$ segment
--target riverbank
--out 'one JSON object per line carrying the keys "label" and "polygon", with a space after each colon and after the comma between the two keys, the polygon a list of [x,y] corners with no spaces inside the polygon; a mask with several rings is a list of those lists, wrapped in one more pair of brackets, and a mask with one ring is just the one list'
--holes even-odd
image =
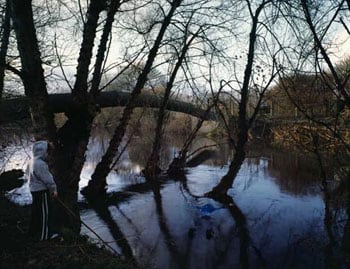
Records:
{"label": "riverbank", "polygon": [[30,206],[19,206],[12,203],[5,198],[4,191],[0,191],[0,268],[4,269],[9,268],[118,268],[134,268],[127,262],[122,260],[103,248],[101,248],[90,242],[87,237],[74,235],[68,232],[63,233],[62,238],[40,242],[36,242],[32,241],[28,238],[27,231],[30,215]]}

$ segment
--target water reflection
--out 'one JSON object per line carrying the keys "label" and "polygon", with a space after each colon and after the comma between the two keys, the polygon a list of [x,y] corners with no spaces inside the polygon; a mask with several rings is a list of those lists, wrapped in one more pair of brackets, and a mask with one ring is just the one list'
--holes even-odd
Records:
{"label": "water reflection", "polygon": [[300,195],[315,194],[319,192],[318,184],[320,184],[321,174],[315,155],[305,153],[281,150],[282,149],[274,149],[266,147],[258,151],[250,150],[248,154],[260,156],[257,158],[251,158],[247,161],[256,163],[264,159],[267,161],[267,169],[270,176],[274,178],[283,192],[289,193],[295,195]]}
{"label": "water reflection", "polygon": [[120,228],[117,223],[113,218],[111,213],[106,203],[100,202],[98,204],[94,204],[93,207],[99,218],[105,222],[115,242],[117,242],[117,243],[120,248],[122,253],[131,263],[135,263],[133,255],[132,250],[128,242]]}
{"label": "water reflection", "polygon": [[186,263],[186,259],[180,252],[177,247],[176,242],[172,235],[167,223],[165,212],[163,210],[162,198],[161,193],[160,182],[154,180],[150,183],[152,188],[156,209],[157,217],[159,228],[164,238],[164,242],[170,255],[171,255],[171,260],[177,263],[170,267],[178,266],[178,268],[185,268]]}
{"label": "water reflection", "polygon": [[[343,184],[340,190],[333,181],[329,182],[336,170],[334,168],[327,171],[327,181],[322,181],[321,172],[313,156],[266,148],[251,147],[229,194],[224,200],[216,201],[201,196],[215,186],[227,171],[232,153],[231,149],[221,144],[211,149],[216,151],[215,158],[188,169],[183,178],[168,178],[164,177],[153,183],[148,182],[140,173],[150,152],[150,141],[134,137],[130,146],[123,154],[121,160],[108,176],[108,194],[100,205],[86,205],[81,214],[83,220],[114,248],[126,256],[132,256],[138,264],[146,268],[344,268],[348,265],[350,249],[350,223],[349,219],[350,201],[348,187]],[[85,166],[81,176],[80,186],[85,186],[108,143],[109,135],[91,138]],[[166,167],[182,144],[181,137],[176,137],[170,144],[164,143],[162,154],[163,167]],[[197,139],[191,150],[207,145],[211,145],[216,142],[208,138]],[[80,201],[84,204],[84,197],[80,197]],[[91,235],[87,229],[82,232]]]}
{"label": "water reflection", "polygon": [[[213,187],[225,173],[232,154],[231,150],[221,144],[214,149],[218,152],[215,158],[188,170],[185,178],[164,178],[152,185],[138,174],[148,157],[151,142],[146,140],[135,139],[123,156],[120,163],[108,178],[109,190],[114,192],[109,201],[109,205],[119,209],[113,211],[113,218],[125,235],[138,263],[146,267],[163,268],[298,268],[327,267],[327,256],[322,253],[329,242],[325,225],[325,206],[323,194],[320,187],[320,176],[314,159],[308,156],[267,149],[263,150],[264,154],[255,150],[250,150],[247,159],[225,201],[214,201],[200,196]],[[176,140],[172,145],[164,145],[162,156],[165,167],[176,153]],[[216,142],[208,139],[197,140],[192,150]],[[91,157],[90,163],[96,163]],[[97,147],[96,140],[92,145]]]}

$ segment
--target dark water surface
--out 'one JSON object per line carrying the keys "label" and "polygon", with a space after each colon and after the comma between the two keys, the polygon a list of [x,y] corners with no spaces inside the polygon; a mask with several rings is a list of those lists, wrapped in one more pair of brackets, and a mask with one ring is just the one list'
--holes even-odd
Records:
{"label": "dark water surface", "polygon": [[[216,147],[217,153],[215,157],[196,167],[187,169],[186,177],[181,179],[163,178],[159,184],[151,189],[139,172],[147,159],[148,151],[142,149],[141,141],[135,148],[131,147],[124,155],[118,168],[110,173],[108,180],[108,192],[127,193],[127,198],[107,206],[108,217],[99,215],[92,209],[86,209],[81,212],[82,219],[117,250],[122,251],[116,242],[118,238],[114,232],[117,228],[127,240],[139,264],[147,268],[325,268],[332,264],[342,265],[342,257],[337,257],[336,251],[342,236],[346,217],[345,210],[340,207],[332,208],[333,223],[325,220],[325,211],[324,194],[321,190],[320,172],[314,159],[300,154],[265,148],[250,151],[229,193],[232,198],[231,210],[222,204],[207,198],[198,198],[217,184],[227,170],[232,152],[225,146]],[[95,140],[82,175],[81,187],[86,185],[95,164],[93,150],[98,144]],[[176,151],[176,145],[168,145],[161,158],[166,162],[171,160]],[[213,140],[201,139],[194,147],[213,144]],[[333,242],[330,242],[326,228],[330,228]],[[94,237],[86,228],[82,232]]]}
{"label": "dark water surface", "polygon": [[[106,207],[98,212],[88,206],[81,211],[82,220],[115,249],[121,253],[120,234],[126,239],[138,263],[145,268],[347,268],[344,262],[345,258],[341,251],[344,240],[344,227],[348,220],[345,206],[340,202],[325,200],[318,165],[313,157],[286,151],[252,147],[229,193],[232,201],[226,206],[211,199],[200,197],[218,183],[227,170],[233,152],[225,145],[215,146],[216,156],[197,167],[189,168],[184,179],[164,178],[151,187],[139,173],[147,160],[151,143],[146,139],[136,138],[124,154],[118,164],[108,177],[108,191],[121,199],[112,199]],[[97,136],[90,141],[86,163],[81,176],[80,188],[86,185],[101,155],[107,146],[106,137]],[[163,145],[162,160],[165,168],[181,145],[181,140],[173,139],[171,144]],[[216,143],[207,139],[198,139],[192,149]],[[81,232],[95,238],[91,232],[84,227]],[[85,204],[84,197],[79,194],[80,203]]]}

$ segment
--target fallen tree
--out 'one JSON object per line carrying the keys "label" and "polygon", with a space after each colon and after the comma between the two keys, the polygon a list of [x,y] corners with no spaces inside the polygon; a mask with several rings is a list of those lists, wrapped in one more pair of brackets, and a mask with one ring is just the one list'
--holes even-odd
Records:
{"label": "fallen tree", "polygon": [[[28,98],[24,96],[8,99],[4,99],[2,104],[0,107],[0,124],[22,119],[29,118],[29,107]],[[205,110],[198,107],[191,103],[178,100],[170,99],[167,105],[167,110],[176,112],[180,112],[206,120],[215,120],[215,116],[214,113],[206,113]],[[109,91],[100,93],[96,100],[97,105],[101,108],[112,107],[121,107],[126,105],[130,98],[130,93],[118,91]],[[54,113],[66,112],[73,109],[73,104],[72,95],[68,93],[49,94],[49,103],[51,108]],[[143,93],[135,99],[136,107],[160,108],[164,97],[152,94]]]}

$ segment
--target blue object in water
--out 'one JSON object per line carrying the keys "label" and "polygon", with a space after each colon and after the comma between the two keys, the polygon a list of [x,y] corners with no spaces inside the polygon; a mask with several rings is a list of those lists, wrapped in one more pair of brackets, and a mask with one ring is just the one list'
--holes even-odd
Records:
{"label": "blue object in water", "polygon": [[215,207],[211,204],[206,204],[202,206],[198,206],[195,208],[198,208],[201,214],[204,215],[208,215],[212,213],[217,210],[222,209],[221,207]]}

